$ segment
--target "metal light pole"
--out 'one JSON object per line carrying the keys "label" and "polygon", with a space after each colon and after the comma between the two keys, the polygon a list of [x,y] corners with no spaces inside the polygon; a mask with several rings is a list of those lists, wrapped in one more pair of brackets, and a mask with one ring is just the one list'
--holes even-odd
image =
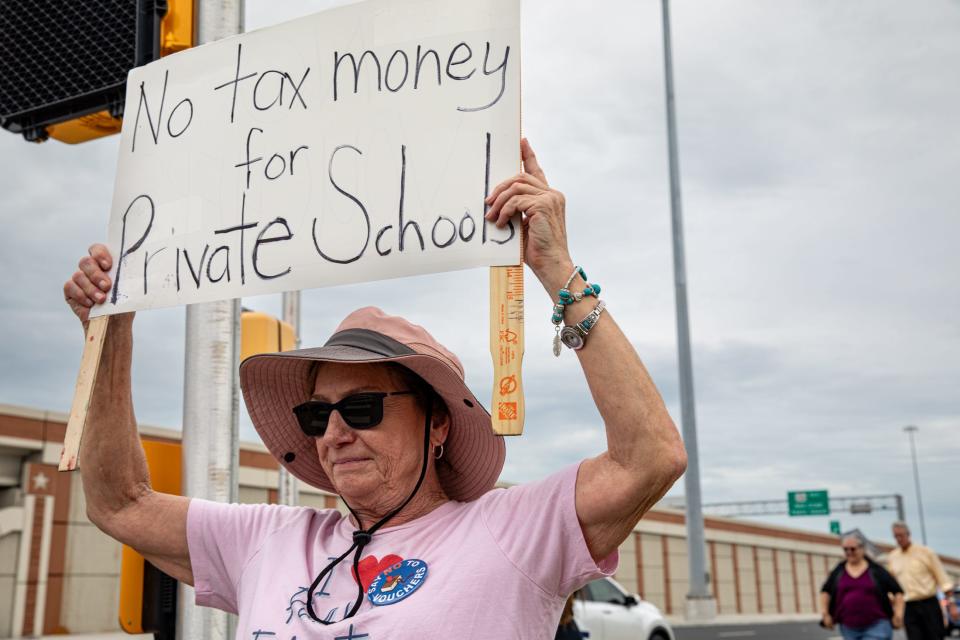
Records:
{"label": "metal light pole", "polygon": [[[300,291],[283,292],[282,299],[282,320],[293,327],[295,338],[295,348],[299,348],[301,343],[300,334],[300,306],[301,296]],[[299,505],[299,491],[297,479],[280,464],[278,480],[278,504],[293,506]]]}
{"label": "metal light pole", "polygon": [[710,620],[716,616],[716,600],[710,593],[706,568],[706,547],[701,498],[694,395],[687,301],[685,263],[679,167],[678,157],[669,14],[669,0],[662,0],[662,8],[670,185],[679,367],[682,430],[688,461],[685,479],[686,507],[685,505],[689,564],[689,591],[687,595],[685,614],[688,620]]}
{"label": "metal light pole", "polygon": [[[186,325],[183,440],[183,487],[186,496],[231,503],[237,499],[238,437],[238,380],[240,300],[230,300],[186,306]],[[179,614],[177,637],[186,639],[227,640],[230,630],[226,612],[196,607],[193,588],[181,583],[178,601]],[[197,0],[196,5],[196,42],[202,44],[240,33],[243,27],[244,0]]]}
{"label": "metal light pole", "polygon": [[927,541],[921,493],[920,482],[915,444],[915,435],[919,428],[913,425],[904,426],[904,430],[909,435],[914,478],[921,530],[922,541],[925,546]]}

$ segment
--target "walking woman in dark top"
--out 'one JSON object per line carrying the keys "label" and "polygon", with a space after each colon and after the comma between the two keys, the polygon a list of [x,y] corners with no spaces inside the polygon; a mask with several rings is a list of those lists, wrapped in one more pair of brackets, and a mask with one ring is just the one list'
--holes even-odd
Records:
{"label": "walking woman in dark top", "polygon": [[573,606],[575,595],[570,595],[567,599],[560,619],[558,628],[555,635],[555,640],[582,640],[582,634],[577,624],[574,619]]}
{"label": "walking woman in dark top", "polygon": [[856,536],[845,536],[842,541],[845,560],[837,565],[828,577],[821,590],[820,605],[823,626],[831,629],[838,624],[843,640],[891,640],[894,628],[900,628],[903,624],[904,602],[903,591],[895,579],[880,565],[872,561],[865,553],[863,540]]}

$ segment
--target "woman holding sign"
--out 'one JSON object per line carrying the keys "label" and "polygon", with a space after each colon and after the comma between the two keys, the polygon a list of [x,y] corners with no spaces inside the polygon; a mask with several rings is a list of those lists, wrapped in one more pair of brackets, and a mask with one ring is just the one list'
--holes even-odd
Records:
{"label": "woman holding sign", "polygon": [[[89,518],[110,536],[131,546],[169,574],[196,587],[197,603],[239,613],[238,638],[551,638],[568,595],[590,580],[616,570],[618,548],[642,516],[683,473],[686,458],[678,433],[639,357],[567,251],[564,196],[550,187],[527,141],[520,146],[526,171],[498,185],[488,197],[488,219],[503,227],[514,214],[523,216],[526,261],[553,299],[552,318],[565,344],[575,349],[606,429],[607,451],[538,482],[492,491],[506,457],[503,439],[492,432],[489,415],[466,386],[461,362],[420,327],[371,307],[352,312],[323,347],[250,357],[240,367],[244,400],[260,436],[276,459],[303,482],[339,494],[352,514],[268,505],[222,504],[153,492],[137,434],[130,389],[132,314],[114,316],[104,349],[80,459]],[[64,289],[70,306],[84,323],[90,307],[109,292],[111,257],[103,245],[94,245]]]}

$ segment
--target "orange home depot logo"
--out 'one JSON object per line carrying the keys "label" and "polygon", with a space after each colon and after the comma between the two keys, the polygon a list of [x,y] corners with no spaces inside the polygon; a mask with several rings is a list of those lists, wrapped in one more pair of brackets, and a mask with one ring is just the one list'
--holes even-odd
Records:
{"label": "orange home depot logo", "polygon": [[498,416],[500,420],[516,420],[518,416],[517,402],[500,402],[498,405]]}

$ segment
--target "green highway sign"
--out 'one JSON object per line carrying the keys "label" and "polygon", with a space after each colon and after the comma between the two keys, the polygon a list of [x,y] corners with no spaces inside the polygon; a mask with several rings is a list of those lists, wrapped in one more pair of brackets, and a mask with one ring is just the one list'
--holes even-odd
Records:
{"label": "green highway sign", "polygon": [[814,491],[796,491],[788,492],[788,507],[790,516],[802,516],[829,515],[830,513],[828,494],[827,490],[818,490]]}
{"label": "green highway sign", "polygon": [[830,530],[831,534],[837,535],[841,535],[841,529],[840,522],[833,519],[830,523]]}

